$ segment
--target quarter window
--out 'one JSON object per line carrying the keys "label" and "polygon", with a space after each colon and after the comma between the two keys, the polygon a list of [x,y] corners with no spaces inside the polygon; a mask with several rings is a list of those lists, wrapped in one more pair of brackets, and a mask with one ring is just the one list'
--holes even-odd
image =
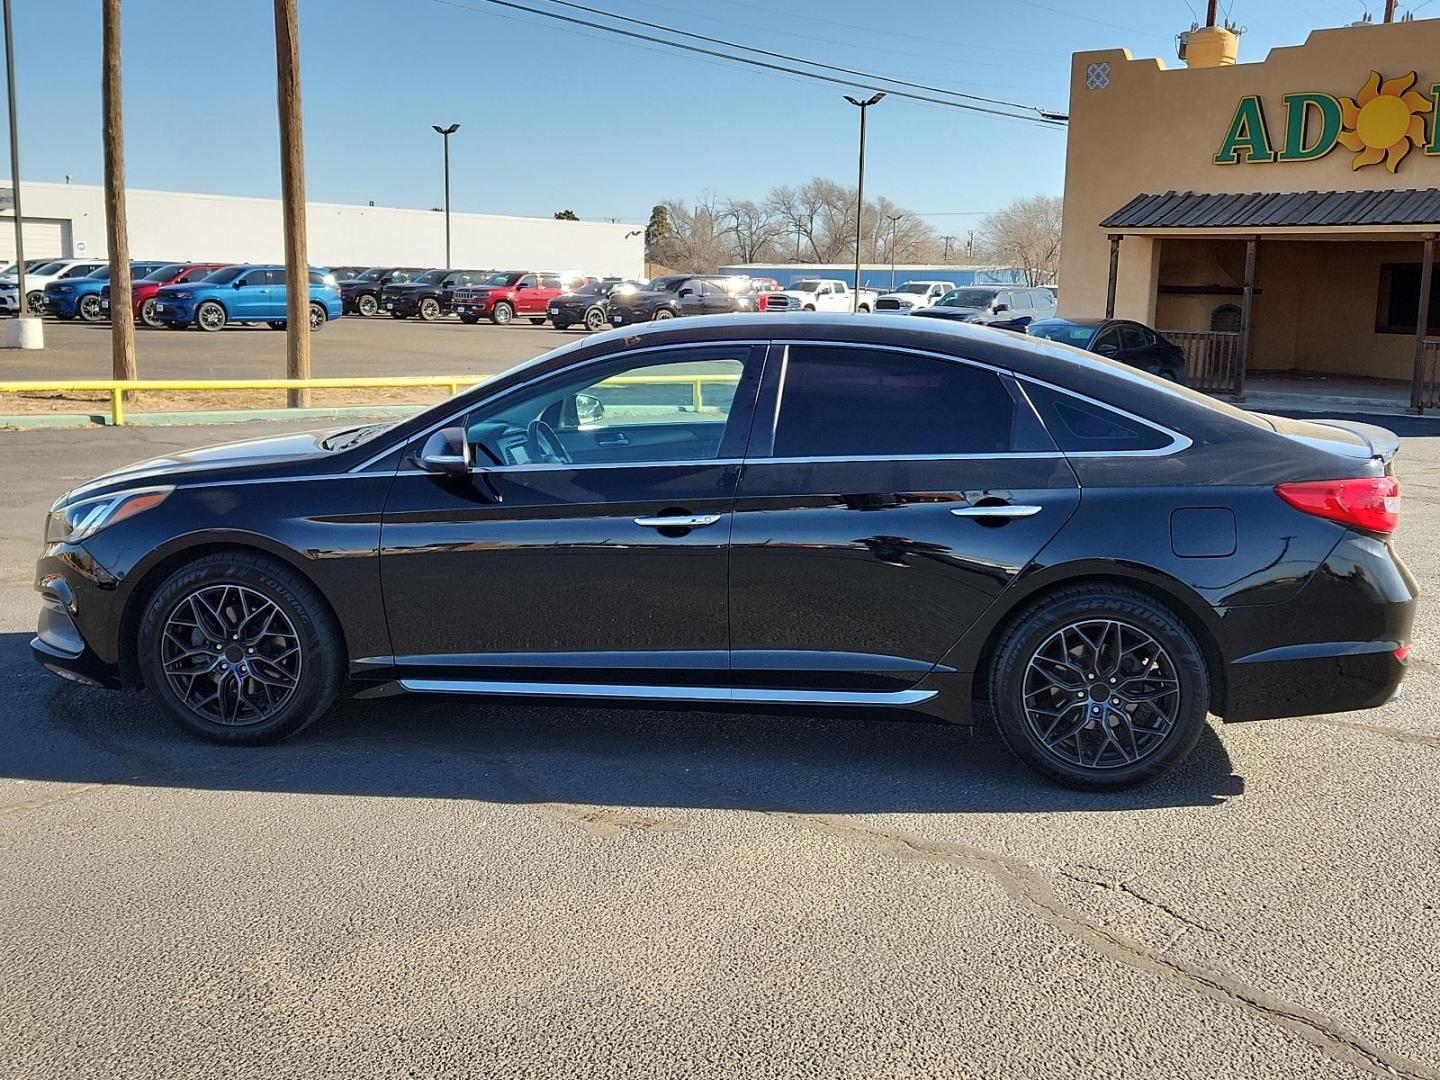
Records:
{"label": "quarter window", "polygon": [[851,457],[997,453],[1014,449],[1015,402],[996,373],[961,363],[893,351],[791,346],[785,371],[773,452],[776,457]]}
{"label": "quarter window", "polygon": [[1095,453],[1144,451],[1162,449],[1171,443],[1171,437],[1163,432],[1105,407],[1041,385],[1027,383],[1025,389],[1044,421],[1052,438],[1062,451]]}

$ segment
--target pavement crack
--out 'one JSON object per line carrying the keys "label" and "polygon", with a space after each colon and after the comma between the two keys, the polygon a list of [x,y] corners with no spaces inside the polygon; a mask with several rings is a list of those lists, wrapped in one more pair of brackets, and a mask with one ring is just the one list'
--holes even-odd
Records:
{"label": "pavement crack", "polygon": [[1049,876],[1026,862],[969,845],[920,837],[912,834],[876,828],[833,816],[778,812],[773,815],[837,839],[857,843],[898,858],[922,860],[976,871],[990,877],[1012,900],[1048,924],[1089,946],[1094,952],[1110,960],[1177,983],[1218,1002],[1245,1010],[1307,1041],[1330,1058],[1372,1075],[1410,1080],[1440,1080],[1440,1075],[1375,1045],[1333,1019],[1270,994],[1222,972],[1168,955],[1166,950],[1180,935],[1158,951],[1081,913],[1058,898]]}
{"label": "pavement crack", "polygon": [[1407,730],[1386,725],[1370,724],[1328,716],[1315,716],[1307,719],[1311,722],[1341,729],[1354,730],[1376,735],[1406,744],[1440,749],[1440,736]]}

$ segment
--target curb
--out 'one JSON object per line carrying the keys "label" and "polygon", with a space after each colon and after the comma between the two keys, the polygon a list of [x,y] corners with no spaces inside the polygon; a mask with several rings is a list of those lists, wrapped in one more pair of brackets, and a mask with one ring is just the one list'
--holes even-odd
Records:
{"label": "curb", "polygon": [[[314,420],[346,419],[356,417],[406,417],[427,406],[415,405],[253,409],[126,413],[124,426],[174,426],[205,425],[253,421]],[[0,430],[33,430],[111,427],[109,412],[101,413],[69,413],[0,415]]]}

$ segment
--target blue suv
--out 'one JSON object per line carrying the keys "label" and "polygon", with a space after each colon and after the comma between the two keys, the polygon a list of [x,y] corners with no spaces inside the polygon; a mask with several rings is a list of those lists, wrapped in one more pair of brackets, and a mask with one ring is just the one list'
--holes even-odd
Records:
{"label": "blue suv", "polygon": [[[107,264],[84,277],[64,279],[51,282],[45,286],[42,303],[44,313],[63,319],[79,318],[87,322],[98,322],[106,316],[101,303],[101,292],[110,280],[111,269]],[[131,280],[138,279],[165,265],[165,262],[131,262]]]}
{"label": "blue suv", "polygon": [[[233,265],[215,271],[199,281],[161,287],[155,294],[153,310],[156,318],[168,328],[179,329],[192,325],[206,331],[219,331],[229,323],[266,323],[276,329],[284,329],[286,322],[286,268],[280,265]],[[325,271],[311,268],[309,275],[309,325],[311,330],[321,329],[327,321],[340,318],[343,312],[339,289]]]}

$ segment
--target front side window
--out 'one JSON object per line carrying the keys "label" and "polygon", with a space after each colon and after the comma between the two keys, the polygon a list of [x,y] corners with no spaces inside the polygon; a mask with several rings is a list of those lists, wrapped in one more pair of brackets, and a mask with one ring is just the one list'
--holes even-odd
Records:
{"label": "front side window", "polygon": [[1090,325],[1079,325],[1058,320],[1050,321],[1032,322],[1028,328],[1028,334],[1080,349],[1087,349],[1094,334],[1094,327]]}
{"label": "front side window", "polygon": [[790,346],[786,365],[773,451],[776,457],[879,457],[996,453],[1012,451],[1017,406],[997,373],[954,361],[875,349],[841,349],[818,346]]}
{"label": "front side window", "polygon": [[558,289],[562,288],[562,282],[559,275],[551,274],[545,274],[541,276],[541,287],[547,289]]}
{"label": "front side window", "polygon": [[[477,464],[519,466],[557,462],[544,436],[534,437],[537,424],[547,425],[575,464],[623,464],[653,461],[704,461],[719,458],[729,430],[748,427],[751,410],[734,407],[752,351],[750,346],[713,347],[656,351],[604,361],[556,376],[540,387],[474,410],[464,421]],[[746,392],[744,400],[753,401],[753,392]]]}

